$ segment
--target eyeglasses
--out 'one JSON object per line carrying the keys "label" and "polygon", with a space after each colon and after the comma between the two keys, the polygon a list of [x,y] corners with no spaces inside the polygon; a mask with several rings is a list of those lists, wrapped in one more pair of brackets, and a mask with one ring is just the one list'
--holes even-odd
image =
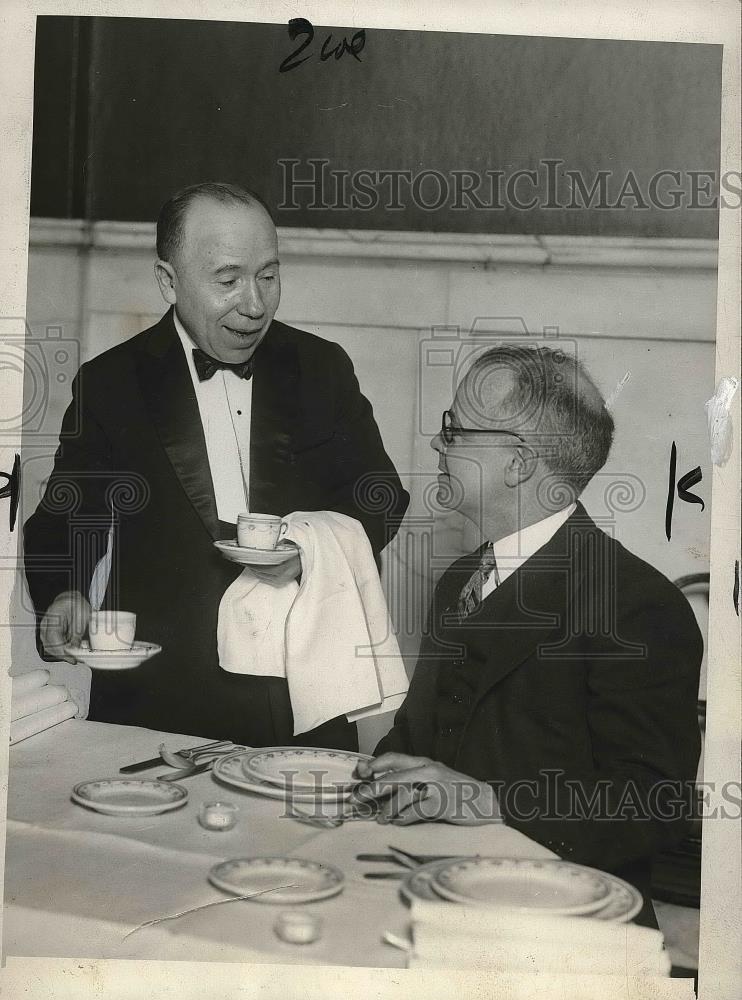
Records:
{"label": "eyeglasses", "polygon": [[456,434],[476,434],[499,435],[508,435],[516,438],[525,444],[526,439],[521,435],[513,431],[502,429],[466,428],[455,425],[454,420],[454,416],[451,410],[445,410],[442,415],[441,436],[446,445],[452,445]]}

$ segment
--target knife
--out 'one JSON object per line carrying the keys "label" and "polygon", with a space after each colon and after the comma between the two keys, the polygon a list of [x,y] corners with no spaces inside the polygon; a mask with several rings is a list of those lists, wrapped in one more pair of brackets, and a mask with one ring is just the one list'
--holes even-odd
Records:
{"label": "knife", "polygon": [[134,773],[158,766],[168,766],[160,755],[157,757],[127,765],[119,769],[120,773]]}

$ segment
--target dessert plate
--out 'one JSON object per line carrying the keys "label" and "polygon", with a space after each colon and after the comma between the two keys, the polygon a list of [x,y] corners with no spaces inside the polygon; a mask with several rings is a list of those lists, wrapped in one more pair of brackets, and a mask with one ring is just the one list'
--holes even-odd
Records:
{"label": "dessert plate", "polygon": [[358,762],[373,760],[371,756],[347,751],[306,747],[274,747],[250,750],[245,753],[242,764],[245,776],[252,780],[257,779],[291,789],[312,791],[316,794],[328,790],[339,790],[350,791],[359,781],[353,774]]}
{"label": "dessert plate", "polygon": [[188,791],[181,786],[173,783],[165,783],[152,779],[107,778],[86,781],[76,785],[71,794],[72,800],[78,804],[107,815],[128,816],[156,815],[176,809],[184,805],[188,798]]}
{"label": "dessert plate", "polygon": [[159,644],[135,641],[130,649],[98,651],[93,650],[85,643],[65,646],[65,650],[76,659],[95,669],[106,670],[117,670],[130,669],[138,666],[142,663],[161,652],[162,648]]}
{"label": "dessert plate", "polygon": [[598,910],[608,902],[611,890],[609,882],[602,872],[559,860],[539,860],[504,858],[477,858],[450,862],[447,866],[439,868],[432,878],[433,889],[440,895],[456,902],[509,908],[524,912],[536,912],[566,915],[588,914]]}
{"label": "dessert plate", "polygon": [[252,857],[229,860],[215,865],[209,872],[209,881],[222,890],[240,896],[250,895],[250,901],[269,904],[289,905],[313,902],[334,896],[341,892],[344,886],[344,876],[339,869],[319,862],[295,858],[273,857]]}
{"label": "dessert plate", "polygon": [[246,774],[242,763],[247,750],[220,758],[215,762],[212,773],[214,777],[236,788],[269,798],[300,802],[315,802],[319,801],[328,803],[341,802],[350,798],[351,791],[333,788],[321,788],[316,791],[293,789],[275,784]]}
{"label": "dessert plate", "polygon": [[272,549],[259,549],[239,546],[236,540],[217,540],[212,543],[225,558],[240,565],[279,565],[291,559],[298,551],[297,547],[293,545],[285,545]]}

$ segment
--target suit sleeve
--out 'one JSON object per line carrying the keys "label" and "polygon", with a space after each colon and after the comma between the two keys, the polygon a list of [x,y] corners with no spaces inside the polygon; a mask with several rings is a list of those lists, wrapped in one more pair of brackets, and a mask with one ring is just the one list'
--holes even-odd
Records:
{"label": "suit sleeve", "polygon": [[374,751],[374,756],[377,757],[388,752],[414,754],[410,735],[407,712],[407,698],[395,714],[393,727],[379,742]]}
{"label": "suit sleeve", "polygon": [[110,520],[110,508],[106,499],[112,480],[109,440],[86,404],[84,365],[72,383],[73,398],[64,416],[52,472],[39,505],[24,527],[24,563],[29,592],[39,620],[57,595],[67,590],[78,590],[86,596],[94,567],[105,551]]}
{"label": "suit sleeve", "polygon": [[332,498],[333,509],[358,519],[364,526],[376,556],[396,534],[409,503],[409,495],[402,485],[396,470],[384,447],[371,405],[362,394],[349,357],[339,345],[333,345],[336,349],[334,361],[334,375],[336,387],[335,422],[335,434],[343,453],[343,471]]}
{"label": "suit sleeve", "polygon": [[703,644],[692,610],[678,591],[665,600],[649,601],[621,619],[620,636],[625,640],[645,647],[645,655],[632,659],[594,660],[587,664],[586,707],[594,767],[579,774],[542,774],[530,799],[524,791],[516,810],[504,795],[506,822],[569,860],[611,870],[673,846],[686,834],[694,806],[694,789],[700,750],[697,704],[699,674]]}

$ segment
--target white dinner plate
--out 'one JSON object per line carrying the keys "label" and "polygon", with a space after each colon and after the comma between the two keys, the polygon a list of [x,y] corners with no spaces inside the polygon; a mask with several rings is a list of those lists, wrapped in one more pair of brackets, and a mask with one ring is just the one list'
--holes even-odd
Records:
{"label": "white dinner plate", "polygon": [[188,798],[188,791],[182,786],[169,782],[165,783],[154,779],[107,778],[86,781],[76,785],[71,794],[72,801],[106,815],[132,816],[155,815],[176,809],[184,805]]}
{"label": "white dinner plate", "polygon": [[242,765],[246,777],[296,789],[318,792],[327,789],[337,789],[350,790],[359,781],[352,776],[356,766],[360,760],[371,761],[373,757],[348,751],[305,747],[274,747],[256,749],[246,752]]}
{"label": "white dinner plate", "polygon": [[[602,877],[610,883],[610,891],[606,903],[601,908],[586,915],[586,918],[621,923],[629,922],[639,913],[643,904],[642,896],[635,887],[611,874],[601,873]],[[415,899],[440,902],[442,898],[435,890],[433,883],[434,878],[440,870],[448,866],[453,858],[421,865],[406,875],[400,887],[400,893],[406,902],[410,903]]]}
{"label": "white dinner plate", "polygon": [[430,862],[413,869],[405,876],[400,888],[400,893],[406,902],[410,903],[415,899],[440,902],[442,897],[434,890],[432,882],[433,877],[440,869],[448,866],[454,858],[449,858],[441,861]]}
{"label": "white dinner plate", "polygon": [[241,565],[279,565],[287,561],[295,555],[298,550],[296,546],[280,546],[275,549],[261,549],[239,546],[236,540],[218,540],[213,542],[214,546],[229,560]]}
{"label": "white dinner plate", "polygon": [[163,649],[159,644],[135,641],[130,649],[105,651],[101,650],[95,651],[90,649],[89,645],[68,645],[64,649],[78,660],[95,669],[106,670],[118,670],[134,668],[159,653]]}
{"label": "white dinner plate", "polygon": [[317,792],[302,790],[290,790],[284,786],[279,786],[264,780],[247,776],[243,768],[243,761],[246,751],[241,751],[221,758],[215,762],[212,773],[214,777],[236,788],[269,798],[300,802],[317,802],[336,803],[349,799],[352,791],[332,788],[322,789]]}
{"label": "white dinner plate", "polygon": [[344,877],[341,871],[332,866],[313,861],[295,858],[271,857],[253,857],[229,860],[215,865],[209,872],[209,879],[213,885],[227,892],[240,896],[251,894],[250,901],[268,904],[290,905],[317,901],[334,896],[343,891]]}
{"label": "white dinner plate", "polygon": [[452,861],[434,874],[432,884],[437,894],[456,902],[508,908],[524,912],[569,915],[589,914],[598,910],[608,902],[611,890],[610,884],[603,872],[559,860],[542,860],[503,858],[476,858]]}

